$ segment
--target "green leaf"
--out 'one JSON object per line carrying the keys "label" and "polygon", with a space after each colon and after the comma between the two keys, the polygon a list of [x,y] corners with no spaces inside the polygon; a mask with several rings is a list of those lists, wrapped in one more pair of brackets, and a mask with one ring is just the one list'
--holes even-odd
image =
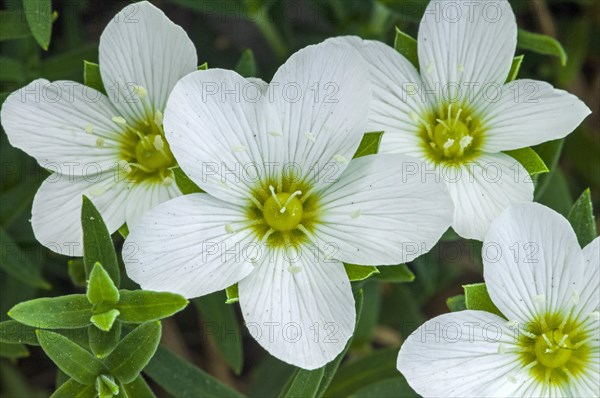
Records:
{"label": "green leaf", "polygon": [[417,48],[417,41],[413,38],[396,27],[396,33],[394,43],[394,48],[409,61],[419,71],[418,53]]}
{"label": "green leaf", "polygon": [[96,380],[96,389],[99,398],[111,398],[115,395],[119,395],[119,385],[115,381],[113,377],[108,375],[99,375]]}
{"label": "green leaf", "polygon": [[407,398],[419,398],[420,396],[413,390],[409,386],[405,378],[400,375],[396,377],[384,380],[366,386],[360,389],[350,396],[353,398],[366,398],[370,397],[385,398],[394,398],[398,397]]}
{"label": "green leaf", "polygon": [[31,261],[28,254],[22,251],[20,247],[6,232],[3,228],[0,228],[0,268],[18,280],[30,286],[46,289],[50,289],[51,285],[42,277],[39,269]]}
{"label": "green leaf", "polygon": [[198,66],[197,69],[200,70],[207,70],[208,68],[208,64],[209,63],[205,62],[204,63]]}
{"label": "green leaf", "polygon": [[12,359],[27,357],[30,355],[28,348],[23,344],[14,344],[10,343],[0,342],[0,357]]}
{"label": "green leaf", "polygon": [[111,237],[103,220],[102,217],[92,202],[84,195],[83,200],[81,218],[83,230],[83,242],[84,262],[87,276],[91,273],[92,268],[96,262],[101,263],[104,268],[108,273],[116,286],[118,287],[120,283],[120,272],[115,251]]}
{"label": "green leaf", "polygon": [[52,394],[50,398],[97,398],[96,390],[94,384],[86,385],[81,384],[74,380],[70,379],[63,384]]}
{"label": "green leaf", "polygon": [[84,60],[84,83],[85,85],[94,89],[106,95],[106,91],[101,77],[99,65],[90,61]]}
{"label": "green leaf", "polygon": [[592,202],[591,197],[590,190],[588,187],[577,200],[571,209],[568,215],[568,220],[572,226],[577,236],[578,242],[582,248],[586,246],[595,239],[597,234]]}
{"label": "green leaf", "polygon": [[253,53],[251,49],[246,49],[242,54],[235,68],[235,71],[242,76],[247,78],[250,77],[255,77],[257,74],[257,68],[255,58]]}
{"label": "green leaf", "polygon": [[160,292],[136,290],[137,291],[120,290],[120,301],[114,307],[120,311],[120,315],[119,319],[127,323],[141,323],[153,320],[156,320],[171,316],[186,307],[189,301],[183,297],[177,294],[166,292]]}
{"label": "green leaf", "polygon": [[90,274],[87,292],[87,298],[92,305],[103,304],[111,306],[117,303],[120,297],[119,291],[112,280],[109,274],[104,269],[101,264],[97,262],[94,265]]}
{"label": "green leaf", "polygon": [[521,55],[514,57],[511,66],[506,82],[510,82],[514,81],[517,77],[523,60],[524,59],[524,55]]}
{"label": "green leaf", "polygon": [[31,36],[31,30],[25,21],[25,17],[22,12],[12,9],[14,10],[0,10],[0,21],[2,22],[0,25],[0,41],[10,40],[22,38]]}
{"label": "green leaf", "polygon": [[226,304],[231,304],[239,301],[239,296],[238,285],[237,283],[235,284],[230,286],[226,288]]}
{"label": "green leaf", "polygon": [[522,29],[518,29],[517,43],[517,47],[535,52],[535,53],[559,57],[562,65],[565,66],[567,62],[567,55],[561,44],[555,39],[546,35],[529,32]]}
{"label": "green leaf", "polygon": [[88,301],[86,296],[82,294],[74,294],[51,298],[40,298],[27,301],[18,304],[8,311],[9,316],[19,322],[32,327],[48,329],[74,329],[88,326],[90,323],[91,312],[92,306]]}
{"label": "green leaf", "polygon": [[0,342],[4,343],[17,344],[39,345],[35,332],[35,328],[23,324],[13,320],[9,320],[0,322]]}
{"label": "green leaf", "polygon": [[140,325],[123,338],[110,354],[106,358],[104,362],[106,366],[110,369],[111,374],[118,378],[123,383],[129,383],[134,381],[145,366],[147,365],[154,354],[159,344],[161,335],[161,325],[159,321],[152,321]]}
{"label": "green leaf", "polygon": [[530,176],[534,176],[540,174],[549,172],[549,169],[539,155],[530,147],[529,147],[519,149],[507,151],[504,152],[516,160],[526,169]]}
{"label": "green leaf", "polygon": [[186,175],[180,167],[176,166],[171,169],[175,178],[176,183],[181,192],[185,195],[193,193],[197,193],[204,192],[201,188]]}
{"label": "green leaf", "polygon": [[123,398],[155,398],[155,395],[150,388],[142,376],[143,375],[139,375],[134,381],[130,383],[124,384],[121,387],[122,392],[125,394]]}
{"label": "green leaf", "polygon": [[111,310],[98,314],[93,315],[90,319],[93,324],[101,330],[106,332],[110,331],[115,321],[120,313],[117,309],[111,309]]}
{"label": "green leaf", "polygon": [[366,266],[350,264],[344,263],[344,267],[349,278],[350,282],[358,281],[362,281],[368,278],[373,275],[379,274],[380,271],[376,267],[372,266]]}
{"label": "green leaf", "polygon": [[322,379],[324,374],[324,367],[313,370],[308,370],[298,369],[294,374],[291,382],[285,394],[280,395],[286,398],[295,398],[316,397]]}
{"label": "green leaf", "polygon": [[408,266],[404,264],[393,266],[381,266],[377,267],[379,274],[375,275],[375,279],[386,282],[397,283],[405,283],[414,281],[415,276]]}
{"label": "green leaf", "polygon": [[129,230],[127,225],[125,222],[118,230],[119,234],[124,238],[128,238],[127,237],[129,234]]}
{"label": "green leaf", "polygon": [[106,369],[104,365],[89,352],[64,336],[60,334],[45,330],[37,330],[36,333],[39,342],[47,356],[56,364],[58,368],[79,383],[89,385],[94,383],[97,376],[103,373]]}
{"label": "green leaf", "polygon": [[504,316],[498,309],[492,301],[488,293],[485,283],[478,283],[476,284],[463,285],[464,290],[465,294],[465,304],[467,309],[472,310],[479,310],[489,312],[504,317]]}
{"label": "green leaf", "polygon": [[122,325],[121,322],[117,321],[112,326],[109,331],[103,331],[94,326],[88,326],[88,334],[89,346],[93,354],[98,358],[104,358],[109,355],[119,342],[120,341]]}
{"label": "green leaf", "polygon": [[325,392],[324,397],[347,397],[365,386],[387,379],[397,376],[396,362],[398,355],[398,348],[394,347],[388,349],[376,351],[351,363],[340,368],[334,378],[330,386]]}
{"label": "green leaf", "polygon": [[239,375],[241,371],[243,362],[242,337],[241,338],[240,328],[234,308],[226,304],[224,299],[224,293],[220,291],[193,300],[202,317],[202,324],[205,331],[205,336],[208,335],[212,337],[215,344],[229,366],[234,370],[235,374]]}
{"label": "green leaf", "polygon": [[535,147],[535,150],[548,167],[550,171],[547,175],[541,176],[539,178],[534,197],[534,201],[538,201],[543,196],[545,191],[552,180],[557,170],[557,166],[562,150],[564,142],[564,138],[562,139],[554,140],[546,142]]}
{"label": "green leaf", "polygon": [[51,0],[23,0],[24,13],[32,33],[37,42],[46,52],[50,43],[52,28],[53,17],[51,5]]}
{"label": "green leaf", "polygon": [[220,398],[224,397],[233,398],[242,398],[243,395],[223,384],[199,368],[193,365],[181,358],[160,345],[154,356],[144,370],[144,372],[167,392],[177,398],[195,398],[199,397],[208,398]]}
{"label": "green leaf", "polygon": [[370,155],[378,153],[380,143],[383,132],[368,132],[370,133],[365,133],[359,146],[356,152],[352,158],[355,159],[363,156]]}
{"label": "green leaf", "polygon": [[84,263],[82,258],[78,258],[76,259],[72,259],[67,261],[68,269],[68,273],[72,283],[76,286],[81,287],[85,287],[87,282],[86,281],[86,276]]}
{"label": "green leaf", "polygon": [[449,297],[446,301],[446,303],[450,311],[454,312],[459,311],[465,310],[467,309],[465,299],[465,295],[457,295],[455,296]]}

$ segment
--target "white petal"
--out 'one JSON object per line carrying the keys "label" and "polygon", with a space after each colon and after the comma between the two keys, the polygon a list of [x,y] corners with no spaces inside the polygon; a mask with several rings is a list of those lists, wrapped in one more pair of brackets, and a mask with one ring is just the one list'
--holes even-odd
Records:
{"label": "white petal", "polygon": [[136,184],[131,184],[129,192],[126,213],[126,221],[129,228],[132,228],[146,212],[159,204],[181,195],[181,193],[174,181],[168,186],[161,182],[151,181],[143,181]]}
{"label": "white petal", "polygon": [[276,162],[283,163],[284,143],[280,137],[276,137],[268,133],[281,131],[281,124],[266,96],[261,95],[262,85],[256,81],[250,82],[234,72],[220,69],[211,69],[192,73],[185,77],[177,84],[170,97],[164,117],[164,128],[170,148],[181,167],[189,177],[208,193],[223,200],[243,205],[247,204],[249,193],[275,166],[269,166],[267,162]]}
{"label": "white petal", "polygon": [[387,154],[362,157],[354,160],[338,180],[319,193],[319,219],[316,236],[323,248],[335,258],[345,262],[364,265],[392,265],[407,262],[430,250],[452,223],[453,208],[452,200],[438,176],[425,173],[425,166],[421,161],[400,155]]}
{"label": "white petal", "polygon": [[597,237],[583,249],[583,254],[585,263],[584,278],[584,286],[580,294],[580,310],[583,315],[587,315],[592,312],[600,311],[600,237]]}
{"label": "white petal", "polygon": [[[115,115],[115,111],[108,98],[98,91],[75,82],[65,81],[50,82],[43,79],[38,79],[11,94],[3,104],[1,114],[2,124],[12,145],[21,149],[36,159],[41,166],[52,171],[67,175],[92,175],[115,166],[119,158],[119,143],[124,129],[110,119]],[[102,145],[98,145],[98,139],[103,140]]]}
{"label": "white petal", "polygon": [[[366,130],[366,124],[371,94],[367,65],[352,46],[325,42],[320,44],[306,47],[292,55],[276,72],[269,87],[269,96],[282,120],[282,131],[287,156],[285,161],[298,166],[300,176],[313,179],[316,185],[323,184],[324,176],[333,179],[340,175],[355,152]],[[317,177],[315,171],[321,172]]]}
{"label": "white petal", "polygon": [[288,363],[306,369],[315,369],[321,367],[335,358],[343,349],[354,329],[356,315],[351,287],[343,266],[340,262],[333,260],[326,260],[318,249],[301,244],[298,251],[285,253],[283,248],[270,249],[266,251],[262,262],[258,264],[255,271],[239,283],[239,294],[242,313],[250,333],[270,354]]}
{"label": "white petal", "polygon": [[99,61],[102,80],[109,96],[124,118],[129,121],[152,120],[156,111],[163,111],[170,93],[176,82],[185,75],[197,69],[197,57],[195,47],[183,29],[169,20],[162,11],[147,1],[130,4],[112,18],[101,35],[99,47]]}
{"label": "white petal", "polygon": [[482,123],[485,127],[485,136],[483,141],[482,150],[489,152],[497,152],[503,150],[510,150],[534,145],[564,137],[573,131],[591,112],[589,108],[575,96],[565,91],[556,89],[548,83],[534,80],[518,80],[505,85],[500,92],[492,90],[487,101],[481,99],[476,106],[482,116]]}
{"label": "white petal", "polygon": [[225,288],[239,281],[254,269],[246,254],[246,248],[252,241],[251,228],[237,232],[233,230],[243,227],[246,216],[243,208],[216,199],[207,194],[191,194],[178,197],[155,207],[146,213],[135,225],[131,231],[123,247],[123,256],[128,276],[146,290],[167,291],[177,293],[189,298],[205,295]]}
{"label": "white petal", "polygon": [[574,232],[567,220],[556,212],[542,205],[535,203],[521,203],[513,205],[506,210],[493,222],[485,239],[482,253],[484,265],[484,278],[491,298],[501,312],[510,320],[518,321],[524,324],[533,320],[538,314],[549,313],[561,313],[567,317],[577,302],[576,295],[581,292],[583,284],[584,260]]}
{"label": "white petal", "polygon": [[372,87],[372,96],[370,105],[368,131],[384,131],[380,149],[380,153],[400,153],[415,157],[424,157],[423,148],[419,135],[421,123],[417,120],[428,113],[431,107],[426,96],[420,95],[423,84],[419,73],[413,65],[393,48],[379,41],[363,40],[354,36],[343,36],[327,40],[326,42],[351,44],[361,54],[368,63],[370,80]]}
{"label": "white petal", "polygon": [[[516,47],[517,29],[514,13],[506,0],[487,2],[451,1],[432,0],[428,5],[420,25],[418,36],[418,52],[421,75],[429,89],[435,89],[439,99],[452,98],[452,94],[444,94],[444,90],[460,87],[463,100],[475,94],[488,84],[503,84],[508,75]],[[455,87],[448,86],[449,83],[459,85]]]}
{"label": "white petal", "polygon": [[115,182],[112,172],[105,172],[97,175],[82,177],[75,177],[57,174],[52,174],[43,182],[34,198],[32,209],[32,226],[36,239],[45,246],[58,253],[69,256],[82,256],[83,247],[82,242],[81,216],[82,196],[86,195],[95,205],[107,226],[109,233],[115,232],[125,221],[125,204],[127,196],[127,184]]}
{"label": "white petal", "polygon": [[511,203],[533,201],[534,185],[529,175],[522,165],[508,155],[502,153],[490,154],[483,153],[470,163],[459,166],[461,167],[443,166],[441,170],[442,176],[446,183],[455,205],[454,219],[452,227],[463,238],[482,240],[491,222]]}
{"label": "white petal", "polygon": [[514,340],[515,331],[510,330],[506,325],[506,320],[496,315],[480,311],[463,311],[441,315],[427,322],[411,335],[407,339],[402,346],[398,358],[397,366],[413,389],[424,397],[510,397],[519,385],[509,381],[509,377],[518,371],[520,366],[518,354],[512,353],[500,353],[501,343],[509,347]]}

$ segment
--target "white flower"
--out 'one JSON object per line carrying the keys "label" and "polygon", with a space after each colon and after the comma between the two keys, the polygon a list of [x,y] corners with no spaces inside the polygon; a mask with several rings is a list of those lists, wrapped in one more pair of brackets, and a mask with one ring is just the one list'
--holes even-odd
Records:
{"label": "white flower", "polygon": [[582,250],[568,221],[552,210],[536,203],[513,204],[493,222],[485,239],[483,249],[485,282],[492,301],[507,319],[487,312],[469,310],[441,315],[427,322],[407,339],[399,352],[398,367],[415,391],[426,397],[597,397],[600,390],[600,326],[598,314],[600,303],[600,238],[597,238]]}
{"label": "white flower", "polygon": [[148,2],[130,4],[113,18],[102,33],[99,46],[100,73],[108,96],[75,82],[38,80],[11,94],[2,107],[2,124],[12,145],[23,150],[36,159],[41,166],[53,172],[42,184],[35,197],[32,210],[33,233],[40,242],[56,252],[79,257],[82,253],[82,236],[80,218],[82,195],[87,195],[99,210],[111,233],[126,223],[131,226],[147,209],[180,194],[168,169],[175,161],[163,137],[162,114],[171,90],[179,79],[197,68],[196,48],[183,30],[168,19],[163,12]]}
{"label": "white flower", "polygon": [[516,46],[517,28],[514,13],[506,0],[485,2],[433,0],[427,5],[418,34],[418,54],[420,73],[410,62],[391,47],[376,41],[364,41],[356,37],[342,37],[329,40],[347,42],[355,46],[370,64],[373,87],[369,131],[385,130],[380,152],[406,154],[420,159],[438,169],[447,185],[455,205],[453,228],[462,237],[482,240],[491,222],[510,203],[532,201],[534,185],[523,166],[502,151],[517,149],[564,137],[575,129],[591,111],[578,98],[545,82],[523,79],[506,84]]}
{"label": "white flower", "polygon": [[[127,274],[145,289],[173,291],[190,298],[218,291],[238,282],[241,310],[251,335],[271,354],[287,362],[308,369],[320,367],[340,353],[355,327],[355,308],[351,287],[342,262],[366,265],[394,265],[414,258],[431,248],[451,222],[452,205],[443,185],[412,171],[415,161],[397,156],[367,156],[351,161],[365,130],[370,94],[367,65],[349,45],[311,45],[293,55],[276,73],[270,85],[257,79],[246,80],[232,71],[214,69],[192,73],[178,82],[169,100],[164,121],[168,141],[184,172],[208,193],[188,194],[160,205],[148,212],[131,232],[125,244]],[[402,170],[406,164],[411,173]]]}

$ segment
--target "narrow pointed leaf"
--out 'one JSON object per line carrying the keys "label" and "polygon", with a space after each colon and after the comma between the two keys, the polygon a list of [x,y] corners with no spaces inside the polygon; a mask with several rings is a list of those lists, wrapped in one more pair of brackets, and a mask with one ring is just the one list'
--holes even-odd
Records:
{"label": "narrow pointed leaf", "polygon": [[239,295],[238,286],[239,285],[235,284],[226,288],[226,304],[231,304],[239,301]]}
{"label": "narrow pointed leaf", "polygon": [[517,47],[535,52],[541,54],[554,56],[560,58],[562,66],[565,66],[567,62],[567,55],[561,44],[555,39],[546,35],[529,32],[522,29],[518,29],[517,43]]}
{"label": "narrow pointed leaf", "polygon": [[353,157],[355,159],[363,156],[370,155],[378,153],[380,143],[383,132],[368,132],[370,133],[365,133],[358,148]]}
{"label": "narrow pointed leaf", "polygon": [[91,322],[97,327],[101,330],[106,332],[110,331],[115,321],[120,313],[117,309],[113,309],[108,311],[107,311],[100,314],[96,314],[91,317]]}
{"label": "narrow pointed leaf", "polygon": [[116,286],[118,287],[120,283],[120,271],[112,239],[100,214],[94,205],[88,198],[84,196],[81,217],[83,231],[84,261],[87,276],[91,273],[92,268],[96,262],[101,263],[104,268],[108,273]]}
{"label": "narrow pointed leaf", "polygon": [[81,287],[86,287],[86,275],[85,270],[84,263],[82,258],[78,258],[76,259],[72,259],[67,261],[68,269],[68,273],[72,283],[76,286]]}
{"label": "narrow pointed leaf", "polygon": [[[515,150],[507,151],[505,153],[512,157],[516,160],[526,169],[530,176],[534,176],[539,174],[548,173],[549,169],[539,155],[530,147],[518,149]],[[518,176],[522,179],[523,179],[523,176]]]}
{"label": "narrow pointed leaf", "polygon": [[97,395],[95,386],[93,384],[89,385],[84,385],[72,379],[70,379],[63,384],[52,394],[50,398],[96,398]]}
{"label": "narrow pointed leaf", "polygon": [[82,294],[75,294],[51,298],[40,298],[20,303],[13,307],[8,313],[10,317],[19,322],[36,328],[53,329],[71,329],[85,327],[90,324],[91,311],[92,307],[88,301],[86,296]]}
{"label": "narrow pointed leaf", "polygon": [[43,278],[40,271],[31,261],[28,255],[22,251],[20,247],[6,232],[3,228],[0,228],[0,268],[18,280],[30,286],[48,289],[52,286]]}
{"label": "narrow pointed leaf", "polygon": [[156,320],[168,317],[178,312],[187,306],[188,300],[177,294],[166,292],[160,292],[136,290],[134,291],[120,290],[120,300],[114,307],[120,311],[119,319],[124,322],[129,323],[141,323],[153,320]]}
{"label": "narrow pointed leaf", "polygon": [[234,70],[239,74],[244,77],[255,77],[257,74],[257,68],[255,58],[253,53],[251,49],[246,49],[242,54]]}
{"label": "narrow pointed leaf", "polygon": [[103,93],[103,94],[107,94],[103,84],[100,72],[100,69],[98,64],[84,60],[84,83],[85,85]]}
{"label": "narrow pointed leaf", "polygon": [[467,309],[472,310],[479,310],[488,312],[493,313],[500,316],[504,316],[502,314],[495,305],[492,301],[487,290],[485,283],[478,283],[476,284],[471,284],[463,286],[465,294],[465,304]]}
{"label": "narrow pointed leaf", "polygon": [[161,324],[157,320],[140,325],[123,338],[115,348],[106,358],[104,362],[109,369],[111,374],[119,379],[119,381],[126,384],[134,381],[153,356],[159,344],[161,335]]}
{"label": "narrow pointed leaf", "polygon": [[205,192],[201,188],[186,175],[181,168],[177,166],[171,169],[173,172],[177,186],[184,195],[194,193]]}
{"label": "narrow pointed leaf", "polygon": [[105,366],[89,352],[64,336],[60,334],[45,330],[37,330],[36,332],[39,342],[47,356],[56,364],[58,368],[79,383],[86,385],[94,384],[97,376],[106,371]]}
{"label": "narrow pointed leaf", "polygon": [[29,26],[34,37],[40,46],[45,50],[47,50],[50,42],[52,30],[52,19],[51,0],[23,0],[24,12]]}
{"label": "narrow pointed leaf", "polygon": [[243,360],[242,340],[239,325],[234,308],[226,304],[224,299],[224,293],[220,291],[198,298],[193,301],[201,314],[203,328],[206,334],[210,334],[213,338],[215,344],[227,363],[235,373],[239,375],[241,371]]}
{"label": "narrow pointed leaf", "polygon": [[576,234],[581,247],[585,247],[596,238],[597,233],[596,226],[591,198],[590,190],[588,187],[577,200],[571,209],[568,215],[568,219],[572,226]]}
{"label": "narrow pointed leaf", "polygon": [[446,303],[450,311],[454,312],[459,311],[465,310],[467,309],[464,295],[456,295],[458,296],[449,297],[446,301]]}
{"label": "narrow pointed leaf", "polygon": [[30,355],[28,348],[23,344],[14,344],[10,343],[0,342],[0,357],[11,359],[27,357]]}
{"label": "narrow pointed leaf", "polygon": [[379,273],[379,271],[376,267],[372,266],[366,266],[350,264],[344,263],[344,267],[349,278],[351,282],[357,281],[361,281],[365,280],[371,276]]}
{"label": "narrow pointed leaf", "polygon": [[[114,377],[107,375],[100,375],[96,380],[97,391],[105,390],[104,395],[110,398],[114,395],[118,395],[120,390],[119,386],[115,381]],[[103,394],[99,394],[101,398]]]}
{"label": "narrow pointed leaf", "polygon": [[514,81],[517,77],[523,60],[524,59],[524,55],[521,55],[514,57],[511,66],[506,82],[510,82]]}
{"label": "narrow pointed leaf", "polygon": [[209,63],[205,62],[204,63],[198,66],[197,69],[200,70],[207,70],[208,68],[208,64]]}
{"label": "narrow pointed leaf", "polygon": [[0,342],[4,343],[17,344],[39,345],[35,332],[35,327],[28,326],[13,320],[8,320],[6,321],[0,322]]}
{"label": "narrow pointed leaf", "polygon": [[109,355],[120,341],[122,326],[121,322],[116,321],[110,329],[109,331],[103,331],[94,326],[88,326],[88,332],[89,346],[93,354],[98,358],[103,358]]}
{"label": "narrow pointed leaf", "polygon": [[205,372],[201,369],[191,364],[162,346],[159,346],[153,358],[144,370],[144,373],[152,379],[166,391],[176,398],[194,398],[198,397],[209,398],[220,398],[224,397],[233,398],[242,398],[243,395],[225,385]]}
{"label": "narrow pointed leaf", "polygon": [[394,48],[402,55],[410,61],[415,68],[419,69],[418,56],[417,46],[417,42],[415,39],[403,32],[396,26],[396,34],[394,42]]}
{"label": "narrow pointed leaf", "polygon": [[395,283],[401,283],[414,282],[415,276],[408,266],[404,264],[393,266],[381,266],[377,267],[379,274],[375,275],[375,279],[386,282]]}
{"label": "narrow pointed leaf", "polygon": [[87,292],[87,298],[91,304],[98,304],[102,303],[106,305],[111,305],[116,304],[119,300],[119,291],[112,280],[109,274],[104,269],[100,263],[95,263],[90,274]]}
{"label": "narrow pointed leaf", "polygon": [[308,371],[301,369],[296,370],[290,385],[286,392],[282,397],[289,398],[293,398],[316,397],[321,382],[324,374],[324,367]]}
{"label": "narrow pointed leaf", "polygon": [[124,398],[155,398],[155,395],[141,375],[139,375],[135,380],[130,383],[124,384],[121,385],[121,391],[124,395]]}
{"label": "narrow pointed leaf", "polygon": [[25,20],[25,16],[20,12],[15,12],[15,10],[0,10],[0,21],[3,21],[0,25],[0,41],[11,40],[32,36],[31,30]]}

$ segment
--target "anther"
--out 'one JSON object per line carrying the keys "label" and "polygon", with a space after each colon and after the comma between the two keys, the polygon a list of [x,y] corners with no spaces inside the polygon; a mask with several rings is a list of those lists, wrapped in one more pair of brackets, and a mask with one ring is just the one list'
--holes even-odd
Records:
{"label": "anther", "polygon": [[238,153],[243,152],[247,150],[246,147],[245,147],[241,145],[235,145],[232,147],[232,151],[235,153]]}
{"label": "anther", "polygon": [[116,123],[123,125],[126,125],[127,123],[125,119],[123,117],[119,116],[113,116],[111,120]]}
{"label": "anther", "polygon": [[85,132],[88,134],[93,134],[93,126],[92,124],[88,124],[85,128]]}
{"label": "anther", "polygon": [[162,151],[164,148],[164,142],[161,136],[160,135],[156,135],[153,140],[153,144],[154,148],[158,151]]}
{"label": "anther", "polygon": [[314,134],[311,132],[307,132],[306,131],[305,136],[307,139],[309,141],[313,143],[316,141]]}
{"label": "anther", "polygon": [[139,85],[134,85],[133,88],[134,92],[138,97],[142,99],[146,97],[147,97],[148,93],[146,89],[143,87]]}
{"label": "anther", "polygon": [[347,164],[348,162],[348,160],[343,156],[339,154],[335,154],[333,158],[336,162],[343,164]]}
{"label": "anther", "polygon": [[103,148],[105,145],[105,140],[103,138],[99,137],[96,140],[96,146],[99,148]]}

